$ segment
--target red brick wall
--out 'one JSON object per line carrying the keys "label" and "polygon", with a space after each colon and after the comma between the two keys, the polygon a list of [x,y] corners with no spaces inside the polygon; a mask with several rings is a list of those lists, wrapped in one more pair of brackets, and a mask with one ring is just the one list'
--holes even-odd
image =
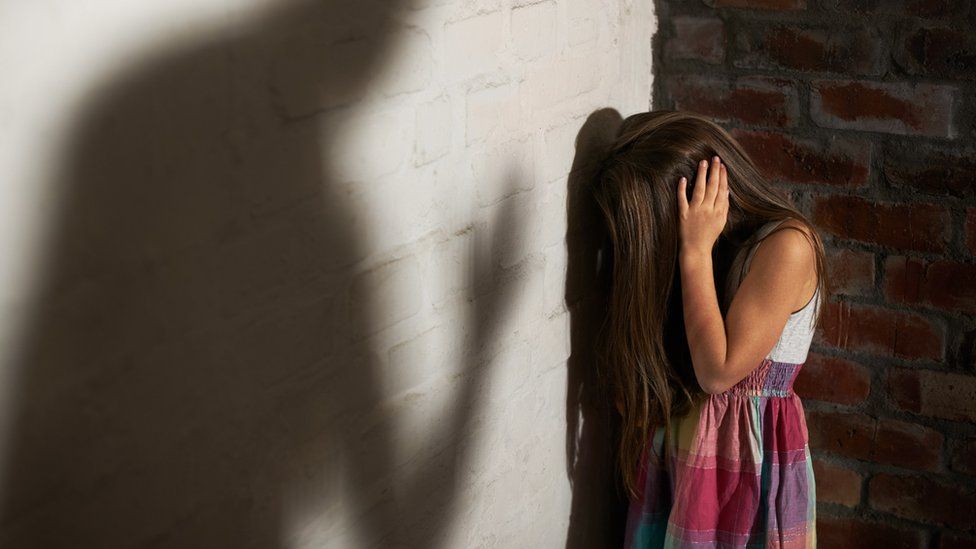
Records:
{"label": "red brick wall", "polygon": [[804,399],[817,478],[820,547],[976,547],[976,213],[976,106],[976,3],[970,1],[854,0],[689,0],[657,3],[660,27],[656,40],[655,108],[679,108],[709,114],[738,137],[773,181],[789,189],[800,207],[815,221],[826,241],[836,293],[826,309],[826,323],[795,386]]}

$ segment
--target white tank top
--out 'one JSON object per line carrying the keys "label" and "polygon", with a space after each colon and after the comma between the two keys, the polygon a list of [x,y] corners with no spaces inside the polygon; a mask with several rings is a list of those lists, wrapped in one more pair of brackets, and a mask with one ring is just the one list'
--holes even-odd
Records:
{"label": "white tank top", "polygon": [[[799,310],[791,314],[780,336],[766,357],[775,362],[801,364],[806,361],[815,330],[815,325],[821,306],[821,297],[819,287],[805,306]],[[739,252],[735,258],[730,269],[726,294],[726,311],[735,291],[747,272],[753,256],[760,242],[786,220],[780,220],[764,224]]]}

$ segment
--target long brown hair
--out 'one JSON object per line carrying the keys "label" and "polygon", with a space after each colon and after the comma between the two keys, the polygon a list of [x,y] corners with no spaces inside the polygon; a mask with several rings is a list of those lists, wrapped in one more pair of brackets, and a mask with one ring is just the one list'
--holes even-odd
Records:
{"label": "long brown hair", "polygon": [[812,224],[796,209],[787,196],[768,184],[746,152],[726,130],[705,117],[688,111],[661,110],[632,115],[624,120],[616,140],[609,149],[597,173],[592,190],[606,228],[603,267],[608,302],[599,338],[600,372],[620,415],[617,466],[626,492],[632,499],[638,497],[638,468],[655,426],[664,426],[666,439],[671,427],[671,417],[686,412],[693,403],[706,397],[693,372],[684,329],[677,258],[678,251],[677,180],[684,175],[692,186],[699,161],[717,155],[727,167],[730,192],[730,205],[727,226],[715,247],[716,288],[724,289],[723,277],[736,251],[750,245],[758,228],[771,221],[795,219],[810,231],[802,231],[816,251],[817,284],[822,300],[828,294],[823,245]]}

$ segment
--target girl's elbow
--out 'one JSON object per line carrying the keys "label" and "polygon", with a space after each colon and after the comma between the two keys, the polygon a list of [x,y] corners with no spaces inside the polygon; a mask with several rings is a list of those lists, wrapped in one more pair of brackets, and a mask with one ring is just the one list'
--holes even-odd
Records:
{"label": "girl's elbow", "polygon": [[743,369],[738,363],[724,362],[725,363],[716,364],[709,368],[696,369],[696,376],[701,389],[705,392],[711,395],[719,394],[728,390],[734,386],[741,380],[742,376],[735,374]]}
{"label": "girl's elbow", "polygon": [[699,384],[703,391],[711,395],[719,394],[727,390],[730,386],[722,380],[710,378],[703,379],[699,378]]}

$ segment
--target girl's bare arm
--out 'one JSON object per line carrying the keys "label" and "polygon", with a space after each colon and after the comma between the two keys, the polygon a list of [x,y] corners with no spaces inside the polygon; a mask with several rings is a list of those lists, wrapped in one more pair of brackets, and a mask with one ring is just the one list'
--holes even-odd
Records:
{"label": "girl's bare arm", "polygon": [[711,249],[727,220],[729,190],[725,166],[714,156],[709,170],[707,160],[699,164],[695,188],[689,200],[686,193],[687,183],[683,177],[678,186],[680,248],[679,257],[685,326],[694,369],[700,385],[708,393],[720,393],[737,383],[758,366],[774,345],[792,312],[807,301],[815,285],[815,255],[805,236],[794,230],[779,230],[766,237],[753,256],[749,270],[735,294],[725,319],[721,315],[714,283]]}

